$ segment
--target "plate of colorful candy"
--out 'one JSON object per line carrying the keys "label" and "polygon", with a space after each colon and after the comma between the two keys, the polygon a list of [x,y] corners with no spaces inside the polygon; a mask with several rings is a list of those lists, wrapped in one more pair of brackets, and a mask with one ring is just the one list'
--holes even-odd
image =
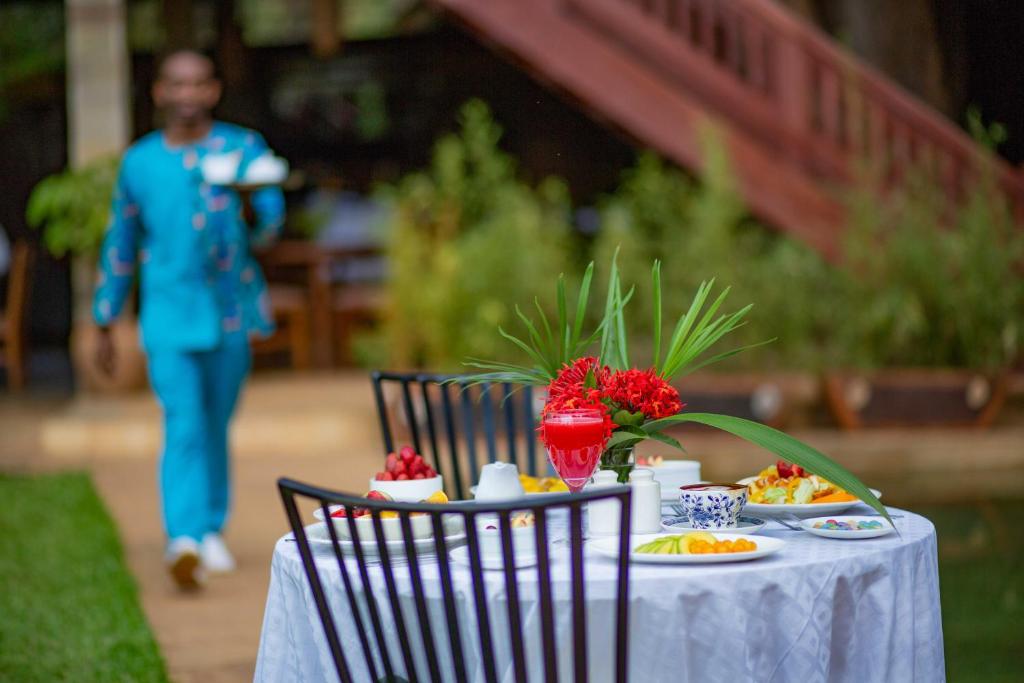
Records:
{"label": "plate of colorful candy", "polygon": [[894,528],[888,520],[880,517],[871,517],[853,516],[818,517],[801,520],[801,525],[804,530],[816,535],[829,538],[850,539],[862,539],[879,537],[893,532]]}

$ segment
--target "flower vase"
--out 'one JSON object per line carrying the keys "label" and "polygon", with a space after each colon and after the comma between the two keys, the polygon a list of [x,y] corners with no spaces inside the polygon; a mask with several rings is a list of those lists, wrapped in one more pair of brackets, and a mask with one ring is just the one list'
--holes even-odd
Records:
{"label": "flower vase", "polygon": [[629,482],[629,476],[635,464],[635,454],[634,447],[630,446],[624,447],[614,447],[607,449],[602,453],[599,466],[600,470],[608,470],[616,472],[618,482],[624,484]]}

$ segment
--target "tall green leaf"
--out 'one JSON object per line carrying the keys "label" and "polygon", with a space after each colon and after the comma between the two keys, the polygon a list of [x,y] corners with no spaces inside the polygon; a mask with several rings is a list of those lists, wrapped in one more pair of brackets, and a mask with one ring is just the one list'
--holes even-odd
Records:
{"label": "tall green leaf", "polygon": [[660,350],[662,330],[662,298],[660,272],[660,261],[655,259],[652,269],[653,308],[654,312],[653,343],[654,343],[652,367],[656,369],[660,366]]}

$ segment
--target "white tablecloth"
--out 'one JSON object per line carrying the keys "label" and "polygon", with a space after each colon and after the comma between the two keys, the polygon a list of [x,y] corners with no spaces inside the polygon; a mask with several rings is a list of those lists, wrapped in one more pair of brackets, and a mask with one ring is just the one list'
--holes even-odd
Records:
{"label": "white tablecloth", "polygon": [[[630,573],[630,679],[642,683],[663,681],[852,682],[939,682],[945,680],[935,529],[926,518],[893,509],[904,517],[894,520],[901,534],[855,541],[826,539],[769,525],[765,533],[787,540],[786,548],[774,556],[747,563],[679,566],[633,564]],[[255,677],[258,682],[335,681],[337,677],[295,543],[281,539],[275,549]],[[616,567],[614,560],[588,554],[586,567],[590,669],[591,681],[609,680]],[[357,680],[368,680],[335,558],[328,550],[317,554],[317,565],[341,631],[342,645]],[[500,680],[514,681],[509,655],[502,572],[486,572]],[[536,569],[518,570],[528,661],[542,657],[535,595]],[[556,555],[552,562],[560,650],[571,660],[568,558]],[[436,563],[422,566],[440,661],[447,662],[448,650]],[[474,649],[475,619],[468,568],[453,564],[453,579],[459,595],[460,619],[467,655]],[[370,570],[374,594],[387,605],[380,568]],[[412,598],[402,605],[411,634],[417,633]],[[483,680],[480,662],[470,660],[468,669],[474,680]],[[409,586],[407,568],[394,569],[399,586]],[[533,669],[540,662],[532,661],[530,680],[543,680]],[[392,658],[400,660],[396,639]],[[559,678],[569,680],[567,667]]]}

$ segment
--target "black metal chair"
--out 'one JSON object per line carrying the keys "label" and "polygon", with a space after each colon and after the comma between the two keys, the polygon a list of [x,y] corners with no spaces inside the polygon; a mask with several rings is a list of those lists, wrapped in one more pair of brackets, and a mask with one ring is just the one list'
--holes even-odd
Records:
{"label": "black metal chair", "polygon": [[[477,483],[482,458],[487,462],[503,461],[516,463],[520,471],[539,477],[547,472],[547,459],[542,450],[538,459],[537,416],[532,387],[506,383],[472,385],[451,375],[373,371],[371,375],[384,445],[386,453],[395,451],[397,435],[406,434],[416,451],[432,462],[436,470],[444,477],[450,498],[461,500],[468,497],[469,487]],[[397,387],[400,398],[399,405],[389,405],[387,390],[389,386]]]}
{"label": "black metal chair", "polygon": [[[572,680],[581,683],[588,681],[588,659],[608,659],[598,670],[603,681],[613,671],[616,682],[627,679],[630,495],[628,487],[602,488],[592,492],[548,496],[485,504],[467,502],[433,505],[370,500],[280,478],[278,486],[340,681],[465,681],[481,670],[485,681],[494,682],[510,671],[516,681],[534,680],[557,681],[571,662]],[[621,531],[613,593],[606,583],[588,608],[582,522],[583,503],[602,499],[619,501]],[[344,507],[348,516],[325,526],[322,541],[334,554],[314,553],[299,510],[299,501],[316,502],[326,518],[336,505]],[[532,538],[536,567],[516,569],[511,515],[524,510],[536,515]],[[485,571],[480,540],[495,517],[501,552],[501,570]],[[372,540],[355,543],[340,541],[336,524],[346,524],[350,539],[358,536],[355,508],[369,509]],[[403,558],[393,557],[384,536],[384,511],[398,512]],[[571,639],[557,642],[555,595],[571,601]],[[415,513],[429,516],[433,539],[417,550],[412,527]],[[551,526],[560,515],[568,520],[568,544],[552,546]],[[615,641],[588,648],[587,609],[601,609],[590,632]],[[463,545],[457,534],[465,533],[467,570],[454,569],[448,552]],[[567,551],[570,572],[552,576],[552,560]],[[453,582],[454,571],[469,571],[472,595],[464,582]],[[366,545],[374,546],[379,559],[367,558]],[[539,638],[540,647],[529,649],[524,644]],[[438,607],[431,620],[428,602]],[[507,656],[495,656],[502,649],[508,644]],[[484,530],[477,529],[483,515]]]}

